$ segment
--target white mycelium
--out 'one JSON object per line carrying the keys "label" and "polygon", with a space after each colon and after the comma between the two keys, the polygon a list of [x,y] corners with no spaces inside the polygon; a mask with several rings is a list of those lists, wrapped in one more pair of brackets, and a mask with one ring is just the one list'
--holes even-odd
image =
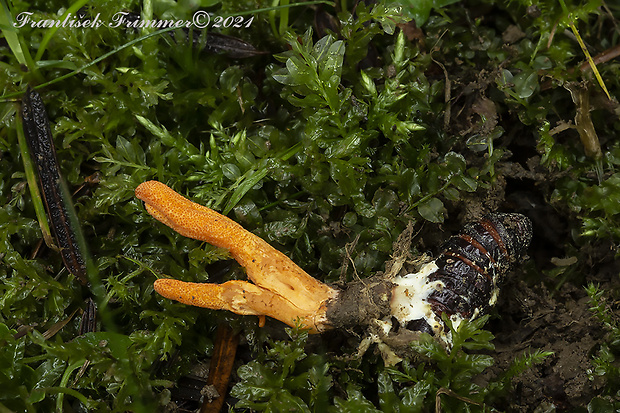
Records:
{"label": "white mycelium", "polygon": [[[426,264],[417,272],[398,277],[391,281],[396,285],[392,291],[392,300],[391,304],[392,314],[400,323],[401,325],[405,325],[410,321],[423,318],[426,319],[432,317],[433,313],[430,305],[426,300],[433,291],[443,289],[444,285],[442,282],[429,283],[428,276],[439,269],[433,260],[432,262]],[[433,322],[429,322],[429,326],[433,326]]]}
{"label": "white mycelium", "polygon": [[[445,327],[443,322],[439,316],[433,312],[431,305],[427,300],[433,291],[441,291],[445,286],[443,282],[439,281],[429,281],[429,276],[439,269],[435,261],[426,264],[417,272],[394,278],[392,281],[396,286],[392,289],[391,315],[398,320],[399,324],[404,327],[411,321],[422,319],[431,327],[436,337],[438,337],[449,346],[451,345],[451,335],[449,331],[445,331]],[[454,314],[451,318],[455,330],[463,319],[459,314]]]}

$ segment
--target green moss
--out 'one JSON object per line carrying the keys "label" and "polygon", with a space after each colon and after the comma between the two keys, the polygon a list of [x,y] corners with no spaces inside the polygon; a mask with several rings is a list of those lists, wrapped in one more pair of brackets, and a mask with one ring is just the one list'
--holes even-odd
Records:
{"label": "green moss", "polygon": [[[420,2],[400,13],[398,1],[320,6],[339,21],[332,34],[318,39],[311,27],[317,6],[299,6],[252,14],[264,2],[201,2],[217,16],[240,10],[255,18],[249,28],[222,31],[252,43],[256,48],[274,54],[242,59],[204,52],[183,39],[177,41],[165,33],[136,41],[151,31],[113,29],[31,28],[11,29],[7,22],[22,11],[32,11],[34,20],[61,18],[65,2],[1,2],[0,77],[0,240],[0,385],[0,406],[16,411],[46,411],[70,409],[153,411],[168,402],[174,381],[211,353],[215,327],[221,322],[232,322],[250,342],[256,359],[240,367],[233,394],[240,399],[237,407],[257,410],[338,411],[430,411],[440,388],[447,408],[472,412],[481,403],[501,405],[513,376],[546,356],[540,352],[515,360],[511,371],[482,388],[471,381],[492,363],[492,338],[480,322],[470,323],[454,353],[447,353],[430,339],[415,344],[422,357],[388,370],[374,353],[346,364],[338,357],[356,352],[355,344],[347,341],[337,354],[307,351],[305,333],[290,332],[291,340],[275,340],[256,328],[256,320],[180,305],[154,294],[151,283],[162,275],[189,281],[214,281],[244,277],[239,268],[217,273],[227,252],[184,238],[152,219],[133,195],[136,185],[157,178],[195,201],[223,212],[285,252],[307,272],[328,283],[382,272],[398,236],[410,221],[427,233],[438,232],[442,223],[452,229],[461,211],[512,206],[491,197],[506,179],[538,188],[546,206],[568,217],[562,253],[579,255],[579,263],[589,263],[586,250],[603,245],[618,254],[620,189],[617,103],[605,101],[597,82],[573,69],[583,61],[581,48],[563,32],[572,21],[595,55],[616,42],[598,35],[617,24],[619,9],[611,3],[603,14],[598,0],[568,3],[569,16],[554,0],[501,2],[471,0]],[[28,191],[16,134],[16,103],[27,85],[47,85],[40,90],[48,109],[62,173],[74,190],[96,171],[100,182],[73,199],[102,283],[81,288],[54,251],[36,247],[41,235]],[[604,156],[590,159],[572,125],[577,108],[564,85],[586,89],[591,97],[591,114]],[[194,11],[190,2],[101,2],[88,6],[106,22],[119,10],[153,10],[156,16],[186,18]],[[617,345],[602,342],[593,370],[607,379],[606,395],[617,391]],[[79,336],[79,310],[90,295],[98,299],[98,332]],[[610,62],[598,67],[612,96],[618,95],[618,65]],[[62,320],[68,323],[50,339],[41,334]],[[513,25],[523,33],[508,40],[501,37]],[[562,281],[583,282],[572,269]],[[413,17],[423,32],[405,25]],[[506,172],[515,163],[523,167],[511,175]],[[544,281],[554,288],[560,281],[551,277]],[[174,356],[175,362],[163,369],[162,364]],[[30,332],[15,339],[20,327]],[[607,403],[594,398],[592,406]]]}

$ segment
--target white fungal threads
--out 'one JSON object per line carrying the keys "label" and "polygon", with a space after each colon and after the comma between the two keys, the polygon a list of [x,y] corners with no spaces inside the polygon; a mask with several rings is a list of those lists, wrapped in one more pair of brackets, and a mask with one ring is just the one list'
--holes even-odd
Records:
{"label": "white fungal threads", "polygon": [[[391,303],[392,315],[399,321],[401,325],[405,325],[410,321],[423,318],[428,319],[433,313],[430,304],[426,300],[431,293],[435,290],[439,290],[443,288],[443,282],[429,283],[428,276],[439,269],[434,261],[426,264],[416,273],[412,273],[392,279],[392,282],[397,285],[392,289],[392,299]],[[428,324],[433,327],[433,322]]]}
{"label": "white fungal threads", "polygon": [[[429,276],[439,270],[435,260],[426,264],[417,272],[398,277],[391,281],[396,285],[392,291],[391,314],[399,323],[401,327],[406,327],[409,322],[419,320],[424,320],[432,330],[434,335],[450,347],[452,343],[451,331],[447,331],[442,318],[434,312],[428,299],[433,292],[442,290],[446,287],[442,281],[429,281]],[[464,319],[461,314],[455,313],[450,316],[452,326],[456,331]],[[493,306],[498,298],[499,290],[493,281],[494,287],[488,305]],[[472,320],[480,315],[480,311],[477,307],[468,319]]]}
{"label": "white fungal threads", "polygon": [[497,285],[497,277],[494,277],[493,280],[493,290],[491,296],[491,298],[489,300],[489,306],[494,306],[496,303],[499,296],[499,289]]}
{"label": "white fungal threads", "polygon": [[[452,335],[446,328],[440,316],[435,313],[427,299],[435,291],[440,291],[446,286],[440,281],[429,281],[429,276],[439,269],[435,261],[426,264],[417,272],[398,277],[391,281],[396,285],[392,291],[391,314],[399,323],[401,327],[406,327],[409,322],[417,320],[424,320],[433,331],[434,335],[450,347],[452,343]],[[456,313],[449,316],[455,331],[464,319],[460,314]],[[475,309],[470,319],[476,318],[480,313],[479,309]],[[491,302],[497,298],[498,289],[494,289]]]}
{"label": "white fungal threads", "polygon": [[[409,322],[422,319],[431,327],[435,335],[444,341],[449,344],[451,340],[449,333],[444,331],[444,324],[440,317],[434,313],[427,299],[433,291],[440,291],[445,287],[443,282],[439,281],[429,281],[429,275],[439,270],[434,260],[432,262],[425,264],[417,273],[412,273],[393,279],[392,282],[396,285],[392,291],[391,314],[399,323],[402,327],[406,327]],[[455,315],[453,322],[457,325],[462,321],[462,317]]]}

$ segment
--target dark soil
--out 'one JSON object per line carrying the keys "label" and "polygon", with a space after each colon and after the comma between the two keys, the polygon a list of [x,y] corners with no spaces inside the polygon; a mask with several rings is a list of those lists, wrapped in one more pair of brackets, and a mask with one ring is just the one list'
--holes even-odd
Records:
{"label": "dark soil", "polygon": [[[550,195],[546,189],[555,178],[527,165],[538,165],[537,159],[529,159],[524,166],[514,163],[506,163],[500,168],[504,175],[500,189],[481,201],[479,205],[497,204],[528,215],[533,222],[534,236],[529,250],[530,260],[511,274],[505,282],[495,311],[496,316],[485,327],[495,335],[495,365],[485,371],[483,379],[495,377],[502,373],[518,355],[538,350],[554,352],[543,363],[532,367],[513,381],[514,390],[503,409],[513,412],[553,411],[563,412],[585,407],[593,398],[600,395],[603,387],[602,377],[593,374],[592,360],[607,333],[600,322],[589,309],[589,299],[584,288],[590,282],[601,285],[606,291],[617,288],[620,265],[615,261],[612,249],[606,244],[579,252],[583,262],[577,262],[576,257],[567,256],[571,242],[569,231],[572,214],[557,212],[545,201]],[[556,266],[570,264],[564,275],[555,278],[547,276]]]}
{"label": "dark soil", "polygon": [[500,301],[501,316],[487,327],[495,334],[496,356],[497,364],[489,370],[488,374],[500,374],[512,361],[517,355],[538,349],[555,353],[542,364],[530,368],[513,382],[515,389],[506,410],[518,412],[528,412],[542,405],[554,405],[557,411],[563,411],[580,406],[585,406],[594,397],[600,393],[602,383],[597,379],[591,379],[589,372],[592,368],[591,360],[598,342],[605,334],[600,324],[588,309],[588,298],[583,290],[567,284],[554,294],[541,284],[530,288],[523,281],[509,283],[505,296],[512,295]]}
{"label": "dark soil", "polygon": [[[558,178],[539,168],[537,157],[531,157],[524,164],[508,163],[501,168],[508,183],[503,203],[529,216],[534,225],[534,237],[529,251],[530,259],[522,269],[516,271],[507,279],[495,311],[499,315],[485,327],[495,334],[496,364],[486,374],[497,375],[507,367],[517,355],[537,350],[554,352],[545,362],[529,369],[513,382],[514,390],[505,407],[507,411],[523,412],[538,411],[572,411],[576,408],[583,408],[595,397],[600,395],[603,387],[602,377],[594,375],[592,361],[607,332],[591,311],[585,287],[589,283],[600,284],[603,289],[610,291],[617,288],[620,266],[614,258],[613,249],[604,242],[589,244],[573,255],[574,245],[581,240],[572,238],[569,228],[575,228],[576,217],[568,211],[557,211],[545,200],[550,198],[554,180]],[[555,277],[549,275],[564,264],[568,270]]]}

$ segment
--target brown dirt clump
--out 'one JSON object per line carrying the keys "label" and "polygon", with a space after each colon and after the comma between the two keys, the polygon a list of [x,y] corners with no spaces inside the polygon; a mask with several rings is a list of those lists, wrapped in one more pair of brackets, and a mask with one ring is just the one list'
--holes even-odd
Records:
{"label": "brown dirt clump", "polygon": [[496,335],[496,365],[489,369],[488,374],[501,374],[517,355],[537,350],[550,351],[554,354],[547,357],[543,363],[532,367],[513,380],[514,391],[507,406],[507,411],[520,412],[528,412],[541,405],[554,405],[557,411],[564,411],[580,406],[585,406],[602,388],[601,380],[590,375],[592,355],[599,341],[604,334],[600,324],[588,309],[588,298],[584,291],[568,284],[553,294],[542,285],[531,288],[526,286],[524,282],[513,282],[510,286],[512,293],[510,299],[504,298],[498,305],[501,309],[501,318],[486,326]]}

